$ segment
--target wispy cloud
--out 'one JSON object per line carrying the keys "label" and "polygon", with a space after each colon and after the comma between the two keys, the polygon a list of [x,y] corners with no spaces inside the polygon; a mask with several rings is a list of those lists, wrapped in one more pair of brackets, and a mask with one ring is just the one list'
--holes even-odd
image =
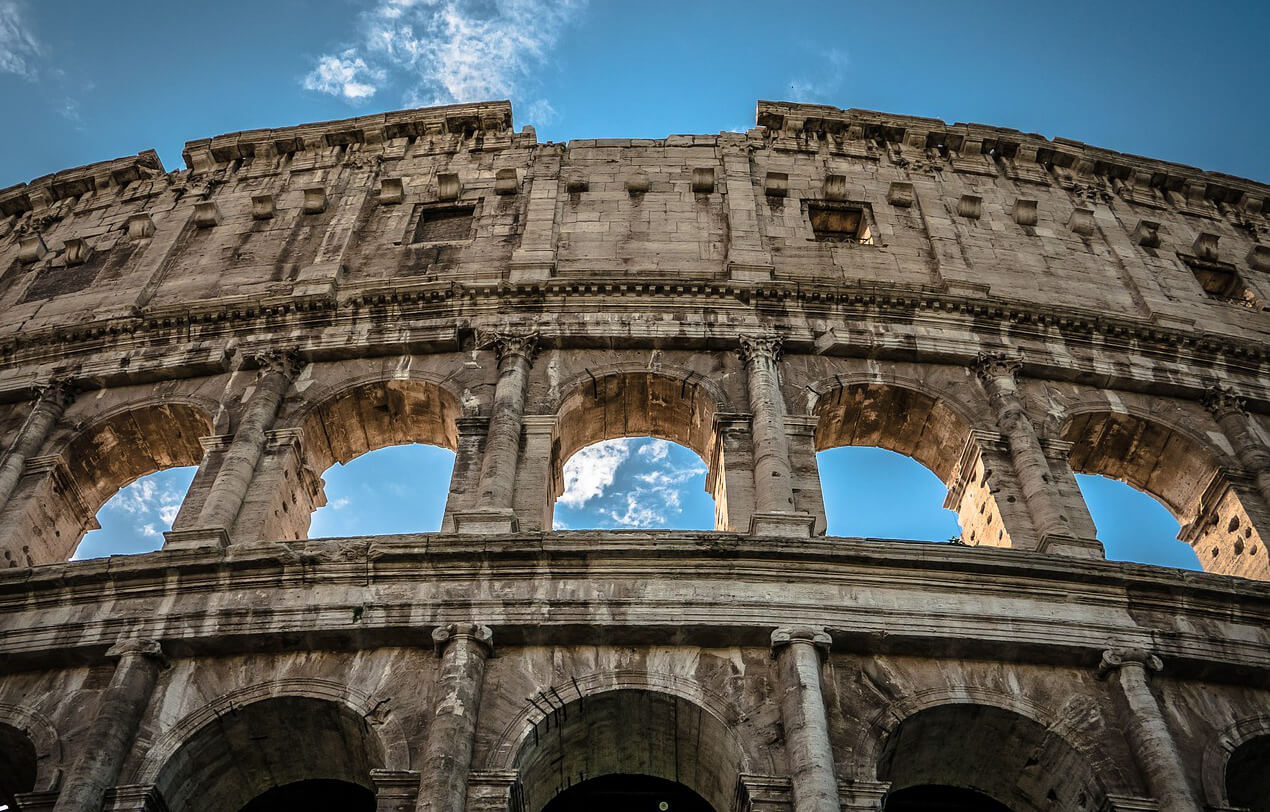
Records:
{"label": "wispy cloud", "polygon": [[42,48],[23,19],[23,9],[18,0],[0,0],[0,72],[11,73],[34,79],[36,71],[35,62],[42,52]]}
{"label": "wispy cloud", "polygon": [[796,102],[822,102],[831,100],[844,81],[850,64],[848,53],[839,49],[832,49],[820,54],[815,66],[815,75],[801,74],[791,79],[788,85],[788,100]]}
{"label": "wispy cloud", "polygon": [[[520,97],[532,90],[531,75],[540,68],[568,25],[582,8],[586,0],[379,0],[373,8],[361,14],[356,22],[357,40],[321,57],[303,82],[305,88],[360,102],[390,87],[400,88],[405,105],[420,106]],[[526,99],[531,119],[550,119],[556,111],[543,99]]]}
{"label": "wispy cloud", "polygon": [[583,449],[570,458],[564,466],[565,490],[557,502],[571,508],[580,508],[590,500],[602,496],[613,483],[618,467],[630,457],[632,440],[626,439],[616,439],[594,444]]}
{"label": "wispy cloud", "polygon": [[381,69],[370,68],[362,58],[356,56],[355,49],[349,49],[339,55],[327,55],[320,58],[317,65],[305,78],[303,84],[306,89],[341,96],[350,101],[360,101],[373,95],[377,89],[377,84],[385,79],[385,72]]}

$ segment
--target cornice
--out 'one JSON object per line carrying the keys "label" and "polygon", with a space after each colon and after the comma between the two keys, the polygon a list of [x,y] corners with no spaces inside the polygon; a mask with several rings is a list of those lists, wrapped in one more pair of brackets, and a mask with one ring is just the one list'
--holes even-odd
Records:
{"label": "cornice", "polygon": [[[552,638],[561,644],[601,634],[605,640],[654,639],[665,633],[698,645],[764,645],[777,617],[786,623],[828,626],[838,650],[994,658],[1093,666],[1108,644],[1154,649],[1180,665],[1178,675],[1197,674],[1220,681],[1223,672],[1270,684],[1270,649],[1210,635],[1214,623],[1262,628],[1270,621],[1270,585],[1233,578],[1111,562],[1077,560],[1008,550],[860,539],[817,539],[798,543],[724,533],[643,533],[597,541],[597,534],[567,533],[465,540],[425,535],[258,544],[221,550],[179,551],[39,567],[0,573],[0,629],[0,648],[10,669],[98,659],[120,636],[156,638],[173,657],[247,650],[303,639],[303,645],[358,646],[401,645],[418,638],[418,628],[482,617],[505,645]],[[597,602],[565,593],[545,599],[540,575],[548,561],[555,581],[602,578],[640,583],[656,575],[695,597],[669,592],[603,600],[604,617],[620,618],[596,628]],[[870,594],[895,589],[953,600],[914,601],[911,609],[817,604],[830,589]],[[425,584],[479,582],[493,577],[503,585],[499,598],[451,600]],[[751,602],[718,586],[725,583],[763,583],[763,600]],[[991,615],[973,611],[975,592],[996,608]],[[1143,625],[1161,605],[1160,628]],[[149,609],[157,600],[170,607],[160,618]],[[270,595],[268,607],[254,605],[252,595]],[[543,600],[551,603],[550,622],[543,621]]]}
{"label": "cornice", "polygon": [[[977,353],[1001,343],[1002,330],[1009,330],[1011,344],[1032,338],[1042,343],[1061,339],[1068,348],[1088,347],[1106,353],[1142,356],[1174,364],[1260,380],[1270,356],[1270,343],[1229,337],[1070,307],[1060,308],[953,294],[935,289],[823,284],[777,281],[755,284],[724,281],[556,279],[522,284],[437,282],[291,297],[244,297],[185,307],[166,307],[124,317],[32,331],[0,340],[0,368],[17,369],[43,363],[82,369],[81,375],[105,382],[135,379],[136,371],[92,363],[93,354],[125,352],[167,344],[186,361],[191,349],[235,338],[249,343],[253,335],[270,344],[283,330],[310,360],[322,360],[322,331],[372,320],[397,329],[373,331],[362,351],[375,356],[374,341],[383,340],[387,352],[457,349],[454,325],[514,317],[519,307],[531,315],[554,303],[578,313],[582,302],[597,311],[619,309],[646,312],[707,308],[730,310],[763,323],[837,318],[849,324],[873,318],[923,324],[976,337],[962,357],[921,358],[921,352],[910,347],[898,350],[910,360],[973,364]],[[792,324],[784,334],[787,351],[883,357],[885,348],[866,344],[843,346],[832,334],[812,335]],[[702,325],[698,340],[665,335],[648,337],[662,349],[678,342],[686,348],[729,350],[735,345],[734,327]],[[557,323],[543,327],[543,347],[593,346],[611,339],[603,335],[574,336]],[[1040,357],[1025,359],[1026,373],[1072,376],[1070,357],[1050,371]],[[1258,412],[1270,409],[1270,398],[1240,392]],[[1195,381],[1195,398],[1214,381]],[[147,380],[163,378],[163,368],[155,366]],[[624,331],[623,341],[638,343],[639,337]],[[346,336],[339,341],[341,354],[349,352]],[[224,360],[212,359],[212,369],[199,368],[206,375]]]}

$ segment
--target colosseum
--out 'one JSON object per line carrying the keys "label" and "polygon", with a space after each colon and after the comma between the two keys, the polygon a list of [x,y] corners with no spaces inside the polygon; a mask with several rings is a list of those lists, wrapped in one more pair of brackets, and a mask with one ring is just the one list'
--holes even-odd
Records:
{"label": "colosseum", "polygon": [[[154,152],[78,167],[0,192],[0,810],[560,812],[608,806],[612,812],[954,812],[1211,812],[1270,809],[1270,457],[1270,187],[1244,179],[992,126],[765,101],[748,133],[540,143],[531,127],[514,130],[510,103],[494,101],[223,135],[186,144],[184,169],[167,172]],[[714,531],[553,531],[566,460],[598,440],[649,436],[683,445],[702,457],[715,510]],[[843,446],[876,446],[910,456],[941,479],[963,530],[960,545],[828,536],[816,452]],[[308,540],[328,467],[407,442],[442,446],[456,455],[440,532]],[[1074,475],[1122,479],[1166,505],[1207,572],[1107,561]],[[159,552],[70,562],[101,505],[136,478],[181,465],[198,470]]]}

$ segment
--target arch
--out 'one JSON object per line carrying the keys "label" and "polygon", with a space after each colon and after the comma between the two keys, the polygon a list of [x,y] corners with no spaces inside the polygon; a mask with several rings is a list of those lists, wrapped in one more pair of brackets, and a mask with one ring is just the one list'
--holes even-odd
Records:
{"label": "arch", "polygon": [[901,699],[879,708],[860,729],[850,751],[858,754],[858,763],[876,765],[882,757],[885,743],[905,720],[930,709],[946,706],[971,705],[994,708],[1024,718],[1069,744],[1089,766],[1102,791],[1123,794],[1133,794],[1123,772],[1105,748],[1099,746],[1079,724],[1088,716],[1066,712],[1060,713],[1028,697],[985,686],[959,685],[914,691]]}
{"label": "arch", "polygon": [[923,382],[897,375],[873,374],[838,375],[815,383],[809,402],[815,422],[814,449],[818,452],[845,446],[873,446],[908,456],[934,473],[949,490],[943,506],[957,513],[963,543],[975,546],[1013,547],[1012,536],[1032,537],[1031,522],[1025,511],[1021,493],[1008,477],[991,478],[994,470],[1007,465],[1002,440],[991,427],[977,425],[974,409]]}
{"label": "arch", "polygon": [[371,725],[383,754],[383,768],[391,770],[410,770],[410,751],[408,741],[401,726],[391,712],[384,713],[381,701],[348,685],[332,680],[291,678],[257,683],[223,694],[185,716],[143,748],[146,753],[134,783],[153,784],[178,750],[198,732],[230,713],[253,704],[279,698],[296,698],[309,699],[342,706]]}
{"label": "arch", "polygon": [[1270,578],[1270,554],[1265,549],[1259,532],[1266,520],[1259,496],[1236,474],[1238,467],[1205,436],[1175,419],[1171,420],[1137,409],[1115,409],[1086,402],[1067,411],[1060,426],[1060,438],[1070,444],[1069,461],[1074,473],[1100,475],[1125,482],[1159,501],[1180,522],[1179,538],[1195,547],[1201,565],[1206,571],[1263,579]]}
{"label": "arch", "polygon": [[1041,812],[1054,808],[1095,811],[1104,808],[1106,792],[1086,753],[1077,747],[1053,724],[1046,725],[1018,708],[1036,712],[1035,704],[1013,696],[1010,701],[993,703],[966,700],[925,704],[921,709],[891,718],[885,737],[879,740],[880,748],[874,752],[877,780],[889,782],[891,793],[917,787],[944,786],[981,792],[1014,812]]}
{"label": "arch", "polygon": [[85,533],[96,525],[95,514],[118,490],[139,478],[169,468],[199,465],[204,454],[199,439],[213,432],[214,419],[198,399],[180,398],[141,404],[129,404],[107,411],[81,426],[73,434],[53,446],[53,454],[40,459],[46,474],[23,485],[10,502],[4,526],[7,538],[27,541],[22,551],[5,550],[13,564],[15,552],[27,560],[17,563],[36,564],[68,560]]}
{"label": "arch", "polygon": [[12,704],[0,703],[0,727],[6,727],[18,734],[30,744],[33,770],[31,791],[55,791],[60,784],[63,768],[63,757],[60,739],[50,720],[41,714]]}
{"label": "arch", "polygon": [[[670,673],[628,670],[615,670],[571,677],[564,695],[584,696],[616,690],[641,690],[670,694],[702,707],[730,730],[748,729],[751,717],[720,694],[693,680]],[[486,762],[486,769],[497,770],[512,769],[518,752],[532,736],[533,728],[544,720],[543,712],[528,703],[504,728],[490,750]],[[752,739],[757,740],[757,736],[738,736],[743,752],[743,764],[746,772],[776,773],[770,750],[748,746]]]}
{"label": "arch", "polygon": [[596,693],[585,693],[525,730],[509,766],[519,772],[526,812],[539,812],[559,793],[578,783],[607,775],[624,774],[646,775],[679,783],[696,793],[717,810],[729,809],[738,777],[747,770],[747,759],[735,732],[705,706],[668,691],[623,687]]}
{"label": "arch", "polygon": [[725,529],[732,525],[727,516],[725,462],[715,418],[721,413],[722,393],[714,383],[692,371],[668,367],[649,368],[644,366],[617,364],[577,376],[559,388],[563,394],[556,400],[557,427],[552,444],[550,474],[551,482],[547,494],[549,504],[545,506],[549,526],[556,499],[565,491],[564,463],[581,449],[605,440],[647,436],[672,442],[694,451],[707,466],[706,489],[715,500],[715,529]]}
{"label": "arch", "polygon": [[463,414],[459,398],[446,386],[426,375],[396,376],[377,374],[344,381],[340,385],[309,393],[304,407],[287,417],[273,434],[278,438],[267,451],[268,459],[258,468],[257,481],[235,524],[253,538],[306,539],[314,510],[326,504],[321,474],[333,465],[346,463],[368,452],[391,446],[419,443],[455,450],[458,445],[457,419]]}
{"label": "arch", "polygon": [[1205,802],[1212,807],[1225,807],[1231,805],[1227,785],[1227,770],[1232,757],[1240,748],[1257,740],[1270,737],[1270,714],[1261,714],[1236,721],[1222,730],[1210,740],[1203,753],[1201,767],[1201,779]]}

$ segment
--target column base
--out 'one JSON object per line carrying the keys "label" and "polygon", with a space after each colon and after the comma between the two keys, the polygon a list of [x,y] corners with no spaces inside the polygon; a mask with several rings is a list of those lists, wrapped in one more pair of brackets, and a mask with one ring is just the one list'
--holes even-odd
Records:
{"label": "column base", "polygon": [[1071,536],[1056,534],[1048,534],[1042,537],[1037,550],[1043,553],[1061,555],[1077,558],[1104,560],[1106,556],[1103,546],[1097,539],[1083,539]]}
{"label": "column base", "polygon": [[511,509],[459,511],[453,514],[455,533],[462,534],[504,534],[515,533],[519,531],[519,527],[517,518]]}
{"label": "column base", "polygon": [[165,541],[162,550],[188,550],[204,548],[211,548],[222,549],[229,546],[230,540],[227,531],[223,528],[196,528],[177,531],[168,531],[164,533]]}
{"label": "column base", "polygon": [[778,536],[796,538],[811,538],[814,529],[815,517],[807,513],[787,512],[752,513],[749,531],[751,535],[757,535]]}

